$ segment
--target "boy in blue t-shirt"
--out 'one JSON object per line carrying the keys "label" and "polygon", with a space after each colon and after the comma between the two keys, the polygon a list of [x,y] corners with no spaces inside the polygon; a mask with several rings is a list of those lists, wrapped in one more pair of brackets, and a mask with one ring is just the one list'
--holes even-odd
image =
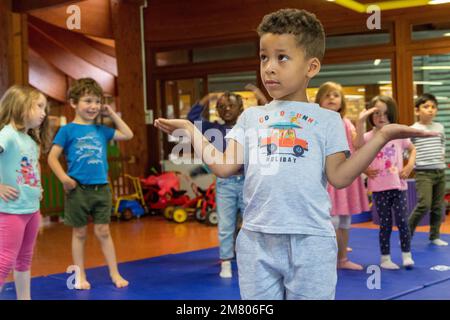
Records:
{"label": "boy in blue t-shirt", "polygon": [[[108,265],[111,278],[116,287],[120,288],[128,286],[128,281],[122,278],[118,270],[114,246],[109,227],[112,204],[112,197],[108,182],[107,144],[109,140],[130,140],[134,134],[128,126],[110,106],[102,104],[103,90],[94,79],[84,78],[74,82],[69,89],[68,96],[70,104],[75,110],[75,117],[73,121],[60,129],[55,138],[48,157],[48,164],[63,185],[66,194],[65,203],[65,224],[73,227],[72,242],[73,263],[81,269],[74,288],[84,290],[90,289],[90,284],[87,280],[84,267],[84,249],[87,232],[88,216],[92,215],[95,226],[94,227],[95,234],[101,243],[102,250]],[[117,129],[113,129],[105,126],[96,124],[96,120],[100,113],[111,118]],[[59,156],[64,152],[67,161],[68,173],[65,172],[59,161]]]}
{"label": "boy in blue t-shirt", "polygon": [[330,216],[330,203],[326,188],[327,180],[336,188],[346,187],[367,168],[379,151],[389,140],[414,136],[426,136],[434,134],[395,124],[385,125],[373,138],[347,160],[345,152],[348,148],[345,133],[339,113],[323,109],[319,105],[308,102],[306,91],[309,81],[319,72],[325,48],[325,35],[321,24],[314,15],[304,10],[292,9],[282,9],[264,17],[258,29],[260,40],[260,71],[263,84],[274,101],[260,108],[249,108],[242,113],[236,125],[227,136],[229,140],[225,152],[210,152],[211,144],[190,121],[175,119],[157,119],[154,125],[169,134],[180,128],[189,135],[194,149],[217,176],[224,177],[232,175],[245,165],[244,201],[246,205],[243,217],[243,225],[237,239],[236,250],[241,298],[254,300],[271,299],[333,299],[335,294],[337,253],[335,235]]}

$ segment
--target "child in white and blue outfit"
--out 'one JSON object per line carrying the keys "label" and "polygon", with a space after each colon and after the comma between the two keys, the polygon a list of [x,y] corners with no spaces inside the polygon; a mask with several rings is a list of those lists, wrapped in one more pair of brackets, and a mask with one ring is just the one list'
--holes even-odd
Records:
{"label": "child in white and blue outfit", "polygon": [[[227,178],[216,177],[216,200],[218,217],[219,243],[220,241],[219,253],[221,261],[221,269],[220,276],[224,278],[228,278],[232,277],[232,272],[230,260],[234,259],[235,235],[237,227],[238,212],[242,215],[244,210],[243,195],[244,176],[242,169],[239,173]],[[238,95],[226,91],[217,101],[216,109],[225,123],[221,124],[207,121],[201,116],[204,110],[207,100],[210,96],[206,96],[192,107],[187,116],[189,120],[195,124],[207,137],[210,133],[209,140],[216,148],[222,152],[226,149],[226,142],[225,137],[235,123],[243,107],[242,98]]]}

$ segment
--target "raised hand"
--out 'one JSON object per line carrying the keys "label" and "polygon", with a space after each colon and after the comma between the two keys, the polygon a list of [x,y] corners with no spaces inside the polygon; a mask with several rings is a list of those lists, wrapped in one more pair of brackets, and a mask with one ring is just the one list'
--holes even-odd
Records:
{"label": "raised hand", "polygon": [[17,200],[19,194],[18,190],[10,186],[2,184],[0,184],[0,198],[4,200],[5,202]]}
{"label": "raised hand", "polygon": [[365,122],[369,116],[375,112],[376,111],[378,111],[378,108],[374,107],[369,109],[364,109],[364,110],[360,112],[358,119],[361,122]]}
{"label": "raised hand", "polygon": [[106,104],[104,105],[102,105],[101,110],[101,114],[104,116],[109,116],[114,112],[111,106]]}
{"label": "raised hand", "polygon": [[189,130],[193,125],[189,120],[179,119],[171,119],[159,118],[155,120],[154,125],[161,130],[169,134],[172,134],[175,130],[179,129],[183,129],[189,131]]}
{"label": "raised hand", "polygon": [[268,103],[268,101],[267,99],[260,89],[254,85],[250,83],[245,86],[245,90],[246,89],[250,91],[253,91],[258,101],[261,105],[264,105]]}

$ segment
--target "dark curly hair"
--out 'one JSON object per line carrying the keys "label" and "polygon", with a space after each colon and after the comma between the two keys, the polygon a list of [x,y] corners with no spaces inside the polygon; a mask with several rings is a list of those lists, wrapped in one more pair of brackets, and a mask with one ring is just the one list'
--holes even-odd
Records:
{"label": "dark curly hair", "polygon": [[323,58],[325,51],[325,33],[322,25],[315,15],[305,10],[293,9],[282,9],[275,12],[265,15],[257,30],[259,37],[267,33],[280,34],[293,34],[296,38],[297,42],[305,51],[306,58],[317,58],[321,61]]}

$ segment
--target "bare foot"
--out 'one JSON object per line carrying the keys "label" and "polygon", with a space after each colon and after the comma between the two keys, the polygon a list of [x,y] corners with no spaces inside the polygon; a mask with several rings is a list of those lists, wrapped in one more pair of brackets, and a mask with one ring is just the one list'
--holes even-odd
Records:
{"label": "bare foot", "polygon": [[347,259],[342,259],[342,260],[338,262],[338,269],[356,270],[363,270],[363,266],[360,265],[352,262]]}
{"label": "bare foot", "polygon": [[347,247],[346,250],[347,252],[351,252],[354,250],[350,247]]}
{"label": "bare foot", "polygon": [[123,288],[128,286],[129,282],[127,280],[123,279],[121,275],[119,274],[118,274],[114,276],[111,276],[113,282],[117,288]]}
{"label": "bare foot", "polygon": [[84,278],[85,279],[81,278],[83,279],[80,279],[79,285],[77,284],[74,285],[75,289],[80,290],[90,290],[91,288],[91,286],[89,282]]}

